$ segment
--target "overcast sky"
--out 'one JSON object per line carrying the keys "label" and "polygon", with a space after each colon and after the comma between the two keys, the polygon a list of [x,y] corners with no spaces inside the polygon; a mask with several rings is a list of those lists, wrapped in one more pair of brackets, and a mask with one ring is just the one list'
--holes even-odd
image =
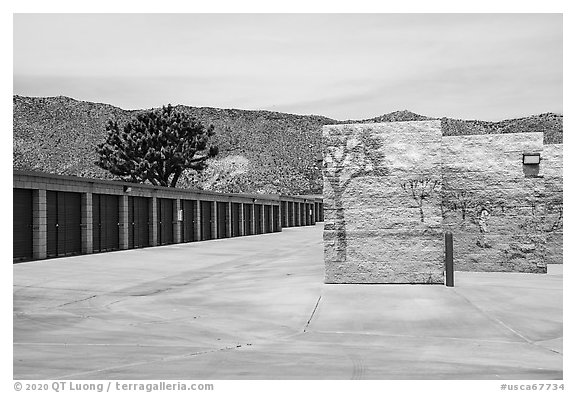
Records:
{"label": "overcast sky", "polygon": [[173,14],[15,14],[14,19],[14,94],[37,96],[65,95],[82,100],[107,103],[127,109],[158,107],[166,103],[227,108],[260,109],[302,114],[319,114],[340,120],[369,118],[393,111],[406,109],[425,115],[487,120],[497,120],[547,112],[562,113],[562,15],[556,14]]}

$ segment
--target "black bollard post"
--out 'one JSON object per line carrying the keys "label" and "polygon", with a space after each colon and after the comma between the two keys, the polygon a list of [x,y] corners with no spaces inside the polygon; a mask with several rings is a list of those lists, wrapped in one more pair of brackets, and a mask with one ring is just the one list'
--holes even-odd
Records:
{"label": "black bollard post", "polygon": [[445,265],[446,279],[445,285],[448,287],[454,287],[454,277],[453,254],[453,236],[451,232],[447,232],[445,235]]}

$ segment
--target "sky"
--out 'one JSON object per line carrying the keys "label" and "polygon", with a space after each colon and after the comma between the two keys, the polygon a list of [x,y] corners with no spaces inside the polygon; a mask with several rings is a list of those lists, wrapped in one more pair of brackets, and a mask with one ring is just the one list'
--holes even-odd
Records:
{"label": "sky", "polygon": [[68,96],[76,99],[110,104],[126,109],[152,108],[167,104],[260,110],[322,115],[338,120],[370,118],[398,110],[409,110],[423,115],[494,121],[548,112],[563,113],[562,14],[373,14],[15,14],[13,20],[13,94],[32,96]]}

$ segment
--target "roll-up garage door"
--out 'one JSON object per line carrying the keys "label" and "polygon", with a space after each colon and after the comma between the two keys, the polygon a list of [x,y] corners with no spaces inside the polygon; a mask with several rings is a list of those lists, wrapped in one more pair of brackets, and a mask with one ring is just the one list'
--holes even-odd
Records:
{"label": "roll-up garage door", "polygon": [[92,194],[93,244],[93,252],[99,252],[117,250],[119,249],[119,197],[115,195]]}
{"label": "roll-up garage door", "polygon": [[301,203],[297,202],[294,202],[295,216],[295,226],[299,226],[303,225],[302,216],[302,210]]}
{"label": "roll-up garage door", "polygon": [[306,204],[302,203],[299,204],[300,208],[300,224],[301,226],[305,226],[306,224],[306,215],[307,217],[306,208]]}
{"label": "roll-up garage door", "polygon": [[244,229],[244,234],[247,235],[252,235],[253,233],[252,229],[253,215],[252,208],[253,204],[245,204],[243,205],[244,215],[244,223],[243,221]]}
{"label": "roll-up garage door", "polygon": [[196,221],[196,205],[197,201],[189,200],[182,200],[183,218],[183,242],[190,242],[198,240],[195,235]]}
{"label": "roll-up garage door", "polygon": [[129,197],[128,201],[129,225],[129,248],[137,248],[149,246],[149,198],[143,197]]}
{"label": "roll-up garage door", "polygon": [[50,257],[74,255],[81,253],[81,193],[66,192],[46,191],[46,197],[47,219],[47,256]]}
{"label": "roll-up garage door", "polygon": [[228,202],[217,202],[217,231],[219,239],[228,237],[227,233],[228,217],[227,211],[228,209]]}
{"label": "roll-up garage door", "polygon": [[254,216],[255,230],[255,234],[262,234],[263,232],[263,226],[262,209],[262,205],[258,204],[254,204]]}
{"label": "roll-up garage door", "polygon": [[212,210],[212,202],[208,201],[201,201],[201,240],[208,240],[212,239],[212,223],[213,219]]}
{"label": "roll-up garage door", "polygon": [[174,242],[173,237],[173,200],[164,198],[157,198],[157,220],[158,240],[158,244],[161,245],[170,244]]}
{"label": "roll-up garage door", "polygon": [[271,221],[271,206],[269,205],[263,205],[264,212],[263,233],[268,233],[272,232]]}
{"label": "roll-up garage door", "polygon": [[232,212],[231,210],[232,228],[232,235],[233,237],[240,236],[242,223],[241,222],[241,204],[239,203],[232,203],[231,206]]}
{"label": "roll-up garage door", "polygon": [[300,203],[296,202],[294,202],[294,226],[298,226],[301,225],[300,207]]}
{"label": "roll-up garage door", "polygon": [[13,189],[13,260],[16,262],[32,258],[33,252],[33,197],[32,190],[28,189]]}
{"label": "roll-up garage door", "polygon": [[288,207],[287,212],[288,210],[288,227],[292,227],[295,225],[294,222],[294,203],[292,202],[287,202]]}
{"label": "roll-up garage door", "polygon": [[276,232],[280,232],[281,230],[281,217],[279,217],[280,211],[280,206],[274,205],[273,208],[273,214],[274,218],[273,223],[273,231]]}
{"label": "roll-up garage door", "polygon": [[281,221],[281,225],[282,227],[286,227],[288,226],[287,219],[287,202],[283,201],[282,200],[280,205]]}

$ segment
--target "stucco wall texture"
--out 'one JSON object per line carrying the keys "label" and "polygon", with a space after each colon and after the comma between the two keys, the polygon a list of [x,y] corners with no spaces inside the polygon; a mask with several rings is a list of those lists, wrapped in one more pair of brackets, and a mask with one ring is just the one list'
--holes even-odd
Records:
{"label": "stucco wall texture", "polygon": [[[451,231],[454,235],[454,257],[456,270],[481,271],[546,272],[546,263],[562,263],[562,145],[543,145],[543,133],[497,134],[442,137],[440,121],[417,121],[327,126],[323,128],[324,150],[324,186],[325,220],[324,240],[326,273],[326,283],[424,283],[439,284],[444,282],[444,232]],[[522,165],[523,153],[541,153],[541,163],[537,168]]]}

